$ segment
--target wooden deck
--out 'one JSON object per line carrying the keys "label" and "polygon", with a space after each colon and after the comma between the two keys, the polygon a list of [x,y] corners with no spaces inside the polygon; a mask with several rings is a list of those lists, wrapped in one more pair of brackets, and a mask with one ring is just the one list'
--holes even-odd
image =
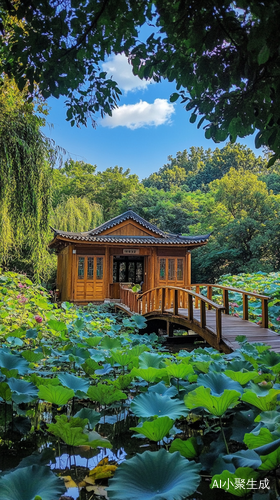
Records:
{"label": "wooden deck", "polygon": [[[228,309],[223,305],[216,304],[208,298],[190,290],[171,287],[165,287],[165,289],[158,288],[150,290],[139,296],[129,290],[125,289],[123,294],[121,294],[121,302],[117,306],[129,314],[140,313],[148,320],[162,320],[166,321],[168,334],[172,336],[172,328],[169,327],[174,324],[182,326],[193,331],[209,343],[208,344],[222,352],[229,353],[241,347],[240,344],[235,340],[238,335],[245,335],[249,343],[263,343],[271,347],[273,351],[280,352],[280,335],[269,329],[252,322],[245,319],[228,314]],[[262,320],[265,325],[269,323],[266,317],[268,309],[267,305],[268,297],[260,296],[256,295],[257,298],[262,297],[264,310]],[[243,317],[248,317],[248,311],[244,310]],[[243,299],[243,303],[248,305],[247,301]],[[240,293],[246,294],[248,293],[240,290]]]}

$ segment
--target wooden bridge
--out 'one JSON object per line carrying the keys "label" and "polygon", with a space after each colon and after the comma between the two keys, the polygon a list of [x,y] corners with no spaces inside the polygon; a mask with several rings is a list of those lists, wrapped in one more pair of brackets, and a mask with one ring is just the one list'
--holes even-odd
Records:
{"label": "wooden bridge", "polygon": [[[167,336],[173,336],[173,324],[179,325],[191,330],[207,341],[209,345],[228,354],[241,346],[234,339],[239,335],[245,335],[249,342],[261,342],[271,346],[273,351],[280,352],[280,336],[268,328],[268,303],[269,297],[233,288],[210,284],[201,284],[183,288],[169,286],[157,287],[140,294],[135,293],[125,285],[120,286],[120,302],[117,306],[131,315],[135,313],[141,314],[148,320],[164,320],[167,324]],[[230,314],[229,292],[242,293],[243,301],[243,318],[235,316]],[[262,306],[262,316],[259,324],[249,321],[248,301],[251,297],[261,301]],[[213,288],[219,289],[222,293],[222,304],[212,301]],[[202,288],[207,290],[207,296],[200,293]]]}

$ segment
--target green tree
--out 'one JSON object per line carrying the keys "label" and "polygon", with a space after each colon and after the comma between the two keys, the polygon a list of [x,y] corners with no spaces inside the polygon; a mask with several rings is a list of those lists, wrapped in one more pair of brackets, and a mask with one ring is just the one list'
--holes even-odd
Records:
{"label": "green tree", "polygon": [[50,162],[53,158],[53,153],[48,142],[39,129],[44,123],[44,108],[39,98],[30,102],[27,98],[27,91],[20,92],[12,80],[5,78],[1,81],[0,92],[0,250],[0,261],[2,265],[12,267],[18,270],[26,270],[31,272],[38,281],[48,267],[45,261],[49,259],[46,251],[48,228],[48,217],[50,206],[50,197],[51,173]]}
{"label": "green tree", "polygon": [[103,216],[101,206],[94,203],[90,203],[86,198],[70,197],[56,207],[50,218],[51,226],[62,231],[84,232],[96,227],[103,222]]}
{"label": "green tree", "polygon": [[209,192],[202,200],[200,210],[200,223],[190,229],[195,233],[207,230],[214,231],[207,246],[193,252],[194,274],[193,278],[196,282],[215,281],[220,275],[228,273],[233,274],[240,272],[273,271],[279,268],[280,256],[279,234],[280,230],[279,216],[280,206],[280,197],[268,192],[266,184],[258,179],[255,174],[245,171],[238,171],[231,169],[224,177],[211,183]]}
{"label": "green tree", "polygon": [[[198,118],[198,128],[205,121],[206,137],[218,142],[225,140],[229,137],[232,141],[257,131],[256,146],[267,145],[275,154],[275,158],[280,156],[279,105],[280,97],[279,84],[280,62],[279,46],[280,36],[279,32],[280,8],[278,0],[234,0],[217,0],[213,3],[208,0],[145,0],[130,2],[126,0],[90,0],[86,2],[52,2],[46,0],[36,3],[0,0],[0,10],[2,35],[0,49],[1,70],[14,77],[22,90],[27,81],[31,93],[37,81],[44,96],[66,96],[67,118],[72,123],[86,123],[89,115],[109,113],[116,104],[120,92],[115,83],[99,70],[99,66],[107,55],[125,53],[131,58],[135,72],[142,78],[165,79],[177,82],[177,91],[171,97],[172,103],[181,96],[187,110],[192,110],[190,120],[193,124]],[[147,21],[154,30],[146,41],[140,44],[138,37],[140,29]]]}
{"label": "green tree", "polygon": [[186,150],[177,153],[175,158],[168,156],[168,163],[161,168],[158,173],[152,174],[142,182],[147,187],[156,187],[159,189],[169,190],[172,186],[176,185],[192,191],[201,190],[208,191],[210,182],[216,179],[220,179],[232,168],[239,170],[244,169],[257,174],[262,173],[267,173],[267,161],[260,157],[256,157],[252,151],[244,145],[227,143],[222,149],[216,148],[213,152],[211,149],[205,150],[201,147],[197,148],[191,147],[189,152]]}
{"label": "green tree", "polygon": [[137,188],[123,196],[119,203],[119,213],[131,209],[150,222],[156,225],[164,231],[180,234],[189,232],[189,226],[197,222],[199,200],[199,196],[177,189],[167,192],[153,188],[146,188],[140,184]]}

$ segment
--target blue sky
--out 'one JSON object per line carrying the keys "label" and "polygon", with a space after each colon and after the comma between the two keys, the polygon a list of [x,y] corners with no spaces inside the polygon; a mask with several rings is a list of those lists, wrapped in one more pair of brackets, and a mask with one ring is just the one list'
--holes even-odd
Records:
{"label": "blue sky", "polygon": [[[205,139],[203,127],[198,130],[195,124],[190,124],[189,120],[191,112],[187,112],[179,102],[171,104],[169,98],[172,92],[176,91],[174,83],[163,82],[159,83],[150,83],[141,80],[132,74],[132,70],[124,55],[112,56],[103,66],[103,69],[118,82],[123,93],[120,100],[118,109],[114,111],[112,118],[98,119],[98,126],[95,130],[90,124],[86,127],[79,128],[70,126],[70,122],[66,122],[66,109],[63,98],[57,99],[53,98],[48,101],[50,112],[47,119],[48,123],[44,130],[45,135],[53,139],[57,145],[64,148],[67,152],[65,159],[71,158],[97,165],[99,172],[117,165],[138,175],[142,179],[155,172],[166,163],[169,155],[175,156],[177,152],[194,146],[214,149],[218,147],[222,148],[225,143],[216,144],[211,140]],[[261,150],[254,149],[254,136],[249,136],[238,141],[251,148],[257,156],[262,154]]]}

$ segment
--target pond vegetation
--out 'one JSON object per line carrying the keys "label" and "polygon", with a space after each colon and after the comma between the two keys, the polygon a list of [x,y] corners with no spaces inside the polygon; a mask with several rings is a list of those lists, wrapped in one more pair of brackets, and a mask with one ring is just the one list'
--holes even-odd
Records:
{"label": "pond vegetation", "polygon": [[[35,285],[25,276],[9,272],[0,276],[1,325],[0,375],[0,500],[57,500],[65,495],[80,500],[108,498],[114,500],[176,500],[183,499],[244,497],[255,500],[274,500],[279,496],[280,436],[280,355],[260,343],[248,344],[245,337],[239,337],[240,349],[227,356],[207,347],[170,353],[156,334],[139,334],[145,325],[145,319],[137,315],[129,318],[115,313],[111,305],[79,307],[64,302],[60,308],[51,303],[49,294],[40,285]],[[276,307],[279,291],[278,276],[261,276],[274,295],[269,308]],[[235,278],[239,287],[246,285],[247,274]],[[253,276],[253,288],[264,293],[258,286],[258,275]],[[231,277],[225,277],[227,281],[233,284]]]}

